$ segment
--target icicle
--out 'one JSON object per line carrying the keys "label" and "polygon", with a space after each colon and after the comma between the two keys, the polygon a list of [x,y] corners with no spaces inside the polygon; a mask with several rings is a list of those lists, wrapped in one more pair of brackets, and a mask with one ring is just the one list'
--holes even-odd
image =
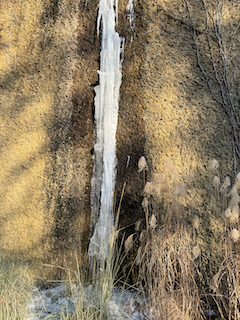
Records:
{"label": "icicle", "polygon": [[90,239],[89,252],[89,256],[95,256],[99,259],[106,259],[108,254],[108,248],[109,238],[112,231],[114,222],[112,210],[116,175],[116,135],[118,115],[118,111],[119,91],[121,83],[121,65],[124,47],[124,41],[115,30],[116,16],[114,9],[118,6],[117,0],[100,0],[99,7],[99,13],[97,23],[97,29],[99,34],[100,22],[102,27],[102,47],[100,55],[99,85],[95,87],[95,123],[96,123],[94,155],[95,160],[93,172],[93,177],[91,182],[92,188],[91,202],[92,208],[91,218],[93,226],[98,218],[92,238]]}
{"label": "icicle", "polygon": [[[127,15],[129,21],[130,27],[130,29],[132,32],[135,31],[136,27],[135,26],[135,20],[136,16],[135,16],[133,0],[129,0],[128,4],[127,5],[126,10],[130,11],[129,12]],[[133,40],[133,36],[131,36],[131,43]]]}

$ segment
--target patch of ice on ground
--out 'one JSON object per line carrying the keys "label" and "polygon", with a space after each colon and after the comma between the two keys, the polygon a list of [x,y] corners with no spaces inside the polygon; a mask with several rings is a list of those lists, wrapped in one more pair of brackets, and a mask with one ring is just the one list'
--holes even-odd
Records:
{"label": "patch of ice on ground", "polygon": [[[69,295],[69,287],[62,285],[46,290],[40,290],[37,288],[33,289],[29,305],[29,315],[27,320],[39,320],[51,318],[51,317],[67,310],[70,313],[74,313],[75,309],[74,305],[79,299],[79,295],[81,294],[86,308],[88,304],[96,302],[99,298],[96,289],[91,285],[83,289],[73,285],[71,289],[72,293],[73,294]],[[131,291],[115,288],[114,289],[108,305],[108,320],[119,320],[123,319],[140,320],[147,319],[143,315],[141,311],[144,305],[143,300],[138,297],[136,291]]]}
{"label": "patch of ice on ground", "polygon": [[62,285],[63,286],[58,286],[53,288],[44,290],[40,290],[35,287],[32,292],[30,301],[29,306],[29,315],[27,320],[34,320],[47,319],[51,315],[55,315],[67,310],[73,313],[74,309],[74,305],[71,299],[67,298],[66,295],[67,287]]}
{"label": "patch of ice on ground", "polygon": [[119,318],[122,319],[140,320],[144,319],[143,315],[140,313],[144,303],[143,300],[138,297],[137,296],[137,292],[133,290],[131,291],[120,289],[115,288],[109,304],[109,309],[113,311],[115,310],[119,312]]}

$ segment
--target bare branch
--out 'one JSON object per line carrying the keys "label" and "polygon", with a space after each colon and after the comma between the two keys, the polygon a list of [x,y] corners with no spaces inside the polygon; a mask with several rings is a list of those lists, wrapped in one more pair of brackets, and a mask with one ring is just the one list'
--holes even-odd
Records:
{"label": "bare branch", "polygon": [[[239,63],[235,61],[239,56],[235,41],[237,32],[240,28],[240,21],[229,37],[229,29],[223,28],[223,17],[224,1],[217,0],[215,11],[209,9],[206,0],[201,0],[199,1],[203,6],[205,14],[205,18],[206,28],[204,33],[205,35],[205,43],[203,38],[199,39],[198,40],[195,26],[196,24],[193,17],[188,0],[185,0],[188,13],[193,27],[193,39],[196,50],[197,61],[203,76],[211,94],[216,101],[221,104],[229,120],[232,130],[232,141],[234,164],[234,168],[235,176],[237,173],[237,169],[240,162],[240,112],[233,103],[237,100],[234,96],[234,87],[236,79],[240,72]],[[209,69],[209,65],[213,67],[213,72]],[[208,52],[204,51],[207,45]],[[212,78],[212,73],[214,74],[214,78]],[[237,50],[236,53],[232,50]]]}
{"label": "bare branch", "polygon": [[232,34],[230,39],[229,48],[227,52],[227,58],[231,50],[233,42],[233,40],[236,34],[240,27],[240,21]]}

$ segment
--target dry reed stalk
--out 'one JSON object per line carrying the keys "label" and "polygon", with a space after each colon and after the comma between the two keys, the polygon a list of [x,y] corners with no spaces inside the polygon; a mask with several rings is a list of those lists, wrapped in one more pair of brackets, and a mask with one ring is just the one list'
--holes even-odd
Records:
{"label": "dry reed stalk", "polygon": [[145,211],[146,224],[146,228],[147,236],[149,235],[148,230],[148,206]]}
{"label": "dry reed stalk", "polygon": [[233,253],[231,246],[228,242],[227,245],[226,256],[221,265],[217,274],[214,276],[215,280],[215,289],[214,300],[218,308],[219,313],[221,314],[223,319],[235,320],[239,320],[240,315],[239,311],[240,295],[240,277],[239,272],[240,262],[240,258],[238,254]]}
{"label": "dry reed stalk", "polygon": [[[194,278],[196,274],[195,264],[193,262],[193,256],[191,239],[184,227],[180,227],[174,232],[170,232],[164,228],[152,231],[151,237],[147,238],[147,241],[141,254],[141,258],[139,276],[139,282],[144,284],[148,294],[147,308],[153,319],[170,320],[168,319],[200,320],[201,316],[201,303],[198,288]],[[195,249],[195,253],[199,254],[199,250]]]}
{"label": "dry reed stalk", "polygon": [[115,223],[115,231],[117,230],[118,226],[120,213],[121,205],[125,189],[126,185],[126,182],[124,182],[122,189],[120,200],[117,212]]}
{"label": "dry reed stalk", "polygon": [[144,168],[143,173],[143,186],[145,186],[145,172],[146,170]]}
{"label": "dry reed stalk", "polygon": [[146,226],[147,236],[148,234],[148,201],[146,197],[145,196],[142,202],[142,206],[144,210],[146,222]]}

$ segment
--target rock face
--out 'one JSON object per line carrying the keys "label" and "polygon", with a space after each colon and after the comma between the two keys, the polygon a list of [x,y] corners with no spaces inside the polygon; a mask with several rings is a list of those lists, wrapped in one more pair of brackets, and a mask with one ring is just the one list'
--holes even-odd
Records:
{"label": "rock face", "polygon": [[25,259],[37,259],[57,262],[61,266],[64,259],[71,261],[71,254],[76,253],[80,254],[81,247],[86,248],[88,242],[90,207],[90,184],[92,164],[93,131],[94,127],[92,114],[94,94],[92,85],[98,80],[96,71],[98,67],[99,45],[95,31],[96,9],[97,3],[79,5],[73,1],[33,1],[13,3],[4,1],[1,11],[1,85],[1,167],[0,171],[1,181],[1,249],[10,254],[19,254]]}
{"label": "rock face", "polygon": [[[1,250],[10,254],[18,254],[24,259],[35,259],[65,265],[74,264],[75,253],[83,257],[89,241],[90,209],[90,191],[93,163],[92,154],[94,134],[94,87],[98,81],[100,42],[96,33],[97,1],[48,0],[32,1],[3,2],[0,15],[0,85],[1,99],[0,122],[1,127],[0,208],[0,226]],[[204,8],[199,4],[179,0],[139,1],[134,4],[135,16],[130,16],[126,1],[119,2],[119,17],[117,31],[126,39],[120,100],[117,139],[117,159],[116,207],[119,203],[122,187],[126,181],[126,189],[121,208],[120,223],[128,231],[137,219],[145,215],[141,207],[145,180],[161,187],[161,193],[152,190],[148,196],[162,204],[165,212],[169,211],[192,217],[195,213],[200,218],[201,236],[199,240],[203,245],[215,247],[215,241],[211,234],[218,226],[218,219],[223,209],[219,203],[216,190],[212,185],[213,175],[218,174],[222,182],[226,175],[233,177],[232,128],[222,105],[214,100],[199,65],[194,33],[207,51],[204,40],[200,38],[206,30]],[[223,30],[234,27],[238,22],[235,8],[229,4],[224,15]],[[142,154],[146,157],[149,169],[146,174],[138,173],[138,161]],[[216,172],[210,171],[209,163],[216,158],[220,165]],[[203,67],[214,71],[210,59],[206,61]],[[210,10],[213,10],[213,1],[209,1]],[[237,43],[232,51],[237,52]]]}

